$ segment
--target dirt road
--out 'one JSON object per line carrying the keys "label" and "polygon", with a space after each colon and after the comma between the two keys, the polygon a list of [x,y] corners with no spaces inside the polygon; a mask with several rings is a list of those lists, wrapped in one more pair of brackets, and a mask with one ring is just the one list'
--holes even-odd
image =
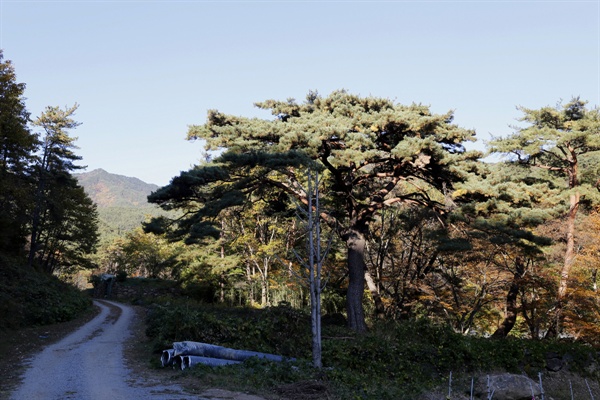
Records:
{"label": "dirt road", "polygon": [[23,377],[23,382],[11,396],[11,400],[43,400],[73,399],[82,400],[135,400],[139,399],[174,400],[219,398],[212,396],[208,397],[185,394],[183,390],[176,386],[166,386],[156,382],[151,383],[145,382],[132,375],[126,366],[123,356],[124,341],[130,337],[129,327],[135,312],[130,307],[117,303],[106,301],[94,301],[101,311],[95,318],[59,342],[49,346],[30,361],[30,366]]}

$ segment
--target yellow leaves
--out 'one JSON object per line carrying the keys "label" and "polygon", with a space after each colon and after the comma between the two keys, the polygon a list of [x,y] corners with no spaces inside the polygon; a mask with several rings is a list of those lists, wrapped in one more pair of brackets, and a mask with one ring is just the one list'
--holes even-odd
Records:
{"label": "yellow leaves", "polygon": [[469,193],[469,190],[468,190],[464,188],[460,188],[462,189],[458,189],[453,192],[452,195],[453,198],[457,198],[465,195]]}

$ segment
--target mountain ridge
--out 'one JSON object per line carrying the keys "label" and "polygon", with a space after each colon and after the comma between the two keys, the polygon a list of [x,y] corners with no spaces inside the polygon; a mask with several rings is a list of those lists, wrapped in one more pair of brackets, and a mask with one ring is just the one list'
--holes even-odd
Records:
{"label": "mountain ridge", "polygon": [[169,215],[156,205],[148,203],[147,196],[160,187],[156,185],[147,183],[137,178],[110,173],[103,169],[99,168],[89,172],[73,174],[88,195],[97,206],[101,241],[109,240],[122,236],[128,232],[140,227],[142,223],[153,217]]}
{"label": "mountain ridge", "polygon": [[96,203],[99,208],[112,207],[150,207],[155,208],[155,206],[147,202],[147,196],[152,192],[158,189],[158,185],[147,183],[137,178],[110,173],[101,168],[87,172],[74,174],[90,198]]}

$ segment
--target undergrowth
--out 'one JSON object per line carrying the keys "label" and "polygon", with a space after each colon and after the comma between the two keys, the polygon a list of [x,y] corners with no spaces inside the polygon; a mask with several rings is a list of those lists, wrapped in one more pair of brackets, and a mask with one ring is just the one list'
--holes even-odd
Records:
{"label": "undergrowth", "polygon": [[23,327],[37,325],[44,325],[71,320],[79,315],[90,307],[92,302],[89,297],[74,287],[61,281],[56,277],[43,273],[38,272],[17,260],[0,255],[0,329],[17,329]]}
{"label": "undergrowth", "polygon": [[242,349],[267,352],[298,358],[294,365],[253,360],[240,365],[221,368],[195,367],[191,372],[208,384],[225,386],[236,389],[251,387],[260,392],[273,393],[286,384],[314,381],[322,382],[327,387],[327,395],[321,398],[350,399],[416,399],[423,391],[445,385],[451,371],[457,379],[466,379],[481,371],[499,371],[528,374],[533,378],[546,367],[546,358],[549,353],[567,355],[569,371],[591,375],[592,366],[597,365],[593,349],[585,345],[554,341],[531,341],[519,339],[496,340],[458,335],[447,327],[434,325],[426,321],[379,322],[371,326],[367,334],[357,335],[340,326],[324,324],[323,329],[323,368],[317,371],[311,367],[311,343],[310,320],[308,314],[285,305],[258,310],[254,309],[228,308],[191,302],[192,301],[170,301],[152,306],[147,318],[147,335],[154,340],[154,347],[157,352],[171,347],[174,341],[192,340]]}

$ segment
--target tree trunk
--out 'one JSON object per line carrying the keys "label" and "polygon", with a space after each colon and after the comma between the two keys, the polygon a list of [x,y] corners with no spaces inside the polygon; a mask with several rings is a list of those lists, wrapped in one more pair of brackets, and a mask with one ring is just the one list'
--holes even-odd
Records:
{"label": "tree trunk", "polygon": [[[320,279],[316,276],[315,271],[311,271],[312,277],[310,283],[311,311],[311,321],[312,343],[313,365],[316,368],[322,368],[322,349],[321,326],[321,296]],[[318,264],[314,267],[321,268]]]}
{"label": "tree trunk", "polygon": [[520,282],[524,273],[524,266],[521,258],[516,258],[515,265],[516,270],[511,285],[507,294],[506,303],[506,308],[505,317],[503,321],[492,335],[493,338],[505,338],[513,328],[516,322],[518,310],[517,303],[517,298],[520,288]]}
{"label": "tree trunk", "polygon": [[31,227],[30,246],[28,258],[28,266],[32,267],[34,263],[36,253],[38,249],[38,242],[40,222],[40,216],[41,200],[37,194],[36,196],[36,203],[33,214]]}
{"label": "tree trunk", "polygon": [[552,337],[559,335],[561,333],[563,320],[564,320],[563,309],[568,287],[568,282],[572,265],[575,257],[575,245],[574,241],[575,231],[575,225],[577,213],[579,206],[580,194],[576,192],[570,195],[570,207],[567,219],[566,238],[566,247],[563,267],[562,267],[560,275],[560,281],[558,289],[557,301],[554,324],[549,330],[547,336]]}
{"label": "tree trunk", "polygon": [[[225,275],[222,271],[219,276],[219,299],[221,304],[224,303],[224,299],[225,295],[224,293],[225,283]],[[225,222],[223,218],[221,221],[221,227],[220,238],[221,242],[220,251],[220,257],[223,261],[225,258],[225,248],[223,244],[225,228]]]}
{"label": "tree trunk", "polygon": [[48,142],[46,137],[45,142],[43,155],[39,166],[38,184],[34,197],[35,202],[34,206],[31,229],[30,246],[28,258],[28,265],[32,268],[35,258],[38,248],[38,244],[41,228],[41,222],[42,204],[45,199],[44,193],[46,184],[46,174],[48,166],[47,162],[48,158],[49,150]]}
{"label": "tree trunk", "polygon": [[366,326],[362,301],[364,292],[365,281],[364,277],[366,268],[364,260],[364,255],[366,244],[365,235],[355,228],[351,228],[344,238],[346,242],[348,251],[348,262],[349,280],[347,296],[347,310],[348,324],[349,328],[357,332],[366,332]]}
{"label": "tree trunk", "polygon": [[263,267],[262,271],[259,267],[259,271],[261,276],[261,304],[264,308],[269,305],[268,274],[268,261],[265,257],[263,260]]}
{"label": "tree trunk", "polygon": [[385,316],[385,306],[383,302],[380,294],[378,290],[377,286],[372,277],[368,269],[365,269],[365,273],[364,275],[367,286],[370,292],[374,302],[375,306],[375,317],[382,320]]}

